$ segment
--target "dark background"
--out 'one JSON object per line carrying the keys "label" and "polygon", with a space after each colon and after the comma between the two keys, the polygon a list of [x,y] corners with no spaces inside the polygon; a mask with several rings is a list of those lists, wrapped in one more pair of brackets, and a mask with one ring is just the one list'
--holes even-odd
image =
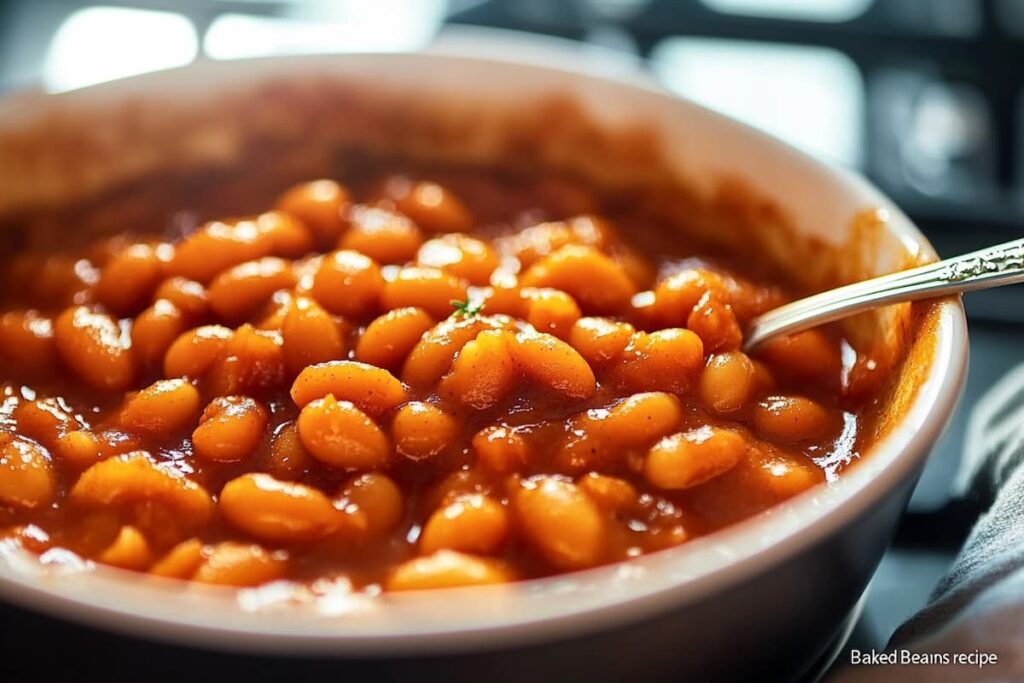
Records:
{"label": "dark background", "polygon": [[[1024,215],[1024,0],[348,0],[297,2],[270,0],[182,0],[92,3],[67,0],[0,0],[0,93],[36,89],[58,91],[191,61],[301,52],[408,50],[425,45],[439,32],[474,26],[497,27],[580,41],[579,51],[601,48],[628,61],[640,59],[665,86],[768,131],[812,153],[863,172],[909,213],[945,257],[1021,236]],[[849,646],[882,648],[895,627],[922,605],[954,555],[977,510],[949,492],[957,468],[967,413],[978,395],[1023,358],[1024,300],[1018,287],[972,295],[967,301],[973,357],[966,394],[946,437],[935,452],[896,539],[873,582]],[[112,677],[145,680],[156,673],[197,675],[245,664],[242,660],[150,646],[0,607],[0,678],[7,667],[18,681],[30,672],[47,681],[59,675],[96,674],[108,665]],[[248,676],[267,681],[287,675],[287,666],[248,661]]]}

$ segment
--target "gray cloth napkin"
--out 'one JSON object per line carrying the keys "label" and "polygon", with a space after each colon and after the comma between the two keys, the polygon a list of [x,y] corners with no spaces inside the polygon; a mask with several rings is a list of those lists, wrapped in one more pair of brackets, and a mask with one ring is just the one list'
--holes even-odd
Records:
{"label": "gray cloth napkin", "polygon": [[[972,413],[965,438],[963,464],[955,486],[959,495],[974,497],[984,510],[947,575],[938,584],[928,605],[896,631],[885,652],[895,654],[898,662],[908,662],[916,656],[927,664],[862,665],[848,667],[835,677],[835,683],[936,681],[950,683],[1024,681],[1024,364],[1008,374],[981,399]],[[979,666],[982,657],[988,657],[989,664]]]}

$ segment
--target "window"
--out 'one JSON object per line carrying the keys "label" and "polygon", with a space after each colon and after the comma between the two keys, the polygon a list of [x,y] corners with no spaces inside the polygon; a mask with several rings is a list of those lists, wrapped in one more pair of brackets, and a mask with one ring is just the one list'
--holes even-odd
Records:
{"label": "window", "polygon": [[195,28],[187,18],[177,13],[101,6],[80,9],[70,15],[58,29],[52,40],[46,57],[43,71],[44,85],[49,91],[60,92],[127,76],[189,64],[198,53],[198,38]]}
{"label": "window", "polygon": [[762,129],[812,153],[851,166],[860,166],[864,91],[863,79],[856,65],[844,53],[828,48],[774,45],[763,43],[717,39],[680,37],[668,39],[657,46],[652,54],[654,72],[667,87],[702,104]]}
{"label": "window", "polygon": [[770,2],[763,0],[702,0],[703,4],[717,11],[725,13],[776,18],[838,22],[845,21],[858,17],[872,5],[873,0],[774,0]]}

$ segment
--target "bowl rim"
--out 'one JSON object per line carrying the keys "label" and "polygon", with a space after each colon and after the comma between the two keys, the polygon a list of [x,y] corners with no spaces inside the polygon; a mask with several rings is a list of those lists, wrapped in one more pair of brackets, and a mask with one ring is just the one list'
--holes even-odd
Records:
{"label": "bowl rim", "polygon": [[[593,632],[683,607],[772,568],[835,533],[916,474],[952,414],[964,386],[968,347],[966,319],[959,297],[940,302],[934,330],[936,340],[930,368],[911,405],[858,465],[848,471],[836,485],[816,488],[735,525],[682,546],[630,561],[565,575],[502,586],[382,596],[366,600],[354,595],[341,600],[330,614],[288,609],[238,609],[238,600],[274,605],[274,590],[258,589],[236,593],[202,587],[160,586],[158,582],[101,566],[90,572],[43,574],[0,561],[0,597],[21,606],[117,631],[198,646],[244,651],[373,656],[453,652],[522,645]],[[274,65],[288,70],[306,65],[336,65],[350,59],[468,61],[527,70],[554,71],[576,79],[598,81],[664,98],[666,106],[687,107],[732,129],[792,163],[824,176],[865,203],[889,210],[889,230],[904,242],[933,255],[932,246],[904,214],[865,179],[811,157],[762,132],[674,95],[630,72],[598,75],[592,63],[558,64],[430,51],[424,53],[292,56],[248,59],[216,66],[228,70]],[[119,87],[187,74],[191,65],[102,84],[56,96],[64,99],[106,93],[118,98]],[[453,605],[461,595],[478,611],[468,620]]]}

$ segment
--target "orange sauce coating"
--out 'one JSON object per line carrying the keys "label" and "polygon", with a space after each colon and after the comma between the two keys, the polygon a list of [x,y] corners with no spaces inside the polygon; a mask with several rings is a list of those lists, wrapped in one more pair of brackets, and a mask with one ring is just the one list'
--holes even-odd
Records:
{"label": "orange sauce coating", "polygon": [[[161,576],[235,586],[344,577],[358,587],[403,590],[522,580],[590,567],[673,547],[748,517],[830,478],[859,453],[858,420],[873,391],[857,368],[866,364],[833,330],[807,332],[773,343],[752,357],[741,351],[743,325],[756,314],[788,300],[785,288],[762,277],[749,257],[743,270],[691,252],[620,202],[608,205],[585,183],[556,177],[527,180],[485,170],[409,167],[303,182],[260,201],[246,197],[258,212],[241,218],[205,210],[209,221],[157,232],[134,229],[81,244],[18,250],[3,263],[0,303],[0,533],[39,553],[58,547],[104,564]],[[187,196],[155,190],[144,200],[189,208]]]}

